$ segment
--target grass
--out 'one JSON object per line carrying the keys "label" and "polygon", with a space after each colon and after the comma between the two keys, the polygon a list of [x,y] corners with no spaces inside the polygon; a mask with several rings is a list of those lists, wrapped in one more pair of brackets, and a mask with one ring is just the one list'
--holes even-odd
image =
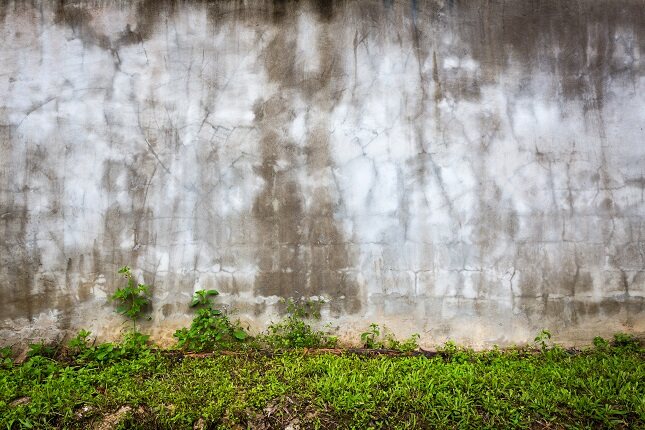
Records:
{"label": "grass", "polygon": [[550,347],[541,352],[519,349],[472,352],[451,346],[436,356],[364,357],[352,354],[309,354],[304,350],[293,350],[266,355],[251,351],[236,354],[193,357],[176,352],[155,352],[146,349],[108,362],[63,360],[34,356],[21,365],[5,364],[0,371],[0,428],[87,428],[113,417],[121,428],[286,428],[385,428],[645,428],[645,370],[643,349],[630,344],[625,347],[598,343],[596,347],[573,353],[558,347]]}

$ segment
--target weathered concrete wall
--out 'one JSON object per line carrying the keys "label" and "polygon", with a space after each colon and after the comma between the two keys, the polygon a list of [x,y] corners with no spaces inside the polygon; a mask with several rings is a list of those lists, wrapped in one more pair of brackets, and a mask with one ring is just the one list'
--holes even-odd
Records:
{"label": "weathered concrete wall", "polygon": [[322,314],[349,340],[374,320],[402,335],[419,332],[426,344],[451,339],[478,345],[527,341],[541,328],[550,328],[562,342],[577,342],[618,331],[645,332],[645,61],[645,2],[638,0],[259,1],[187,1],[79,2],[27,1],[0,3],[0,339],[5,343],[28,337],[55,337],[82,327],[109,337],[123,326],[106,299],[121,283],[115,271],[125,263],[154,288],[153,318],[144,329],[167,341],[176,327],[188,324],[187,302],[195,289],[216,288],[239,318],[260,330],[275,314],[280,296],[324,296],[331,301]]}

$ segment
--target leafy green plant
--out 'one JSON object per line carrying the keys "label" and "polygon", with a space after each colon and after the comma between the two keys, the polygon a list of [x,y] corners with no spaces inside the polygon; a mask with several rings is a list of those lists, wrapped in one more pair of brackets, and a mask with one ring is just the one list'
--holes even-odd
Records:
{"label": "leafy green plant", "polygon": [[128,352],[134,352],[147,349],[150,336],[142,333],[132,331],[126,334],[121,344],[120,343],[121,348]]}
{"label": "leafy green plant", "polygon": [[82,329],[74,338],[70,339],[67,345],[67,350],[77,363],[94,363],[105,364],[117,360],[134,358],[149,354],[150,350],[148,344],[150,336],[136,331],[128,331],[121,342],[117,343],[107,342],[94,345],[90,338],[92,332]]}
{"label": "leafy green plant", "polygon": [[439,351],[444,353],[453,354],[459,351],[459,346],[452,340],[447,340],[442,347],[438,348]]}
{"label": "leafy green plant", "polygon": [[453,340],[448,340],[440,347],[436,349],[440,352],[443,357],[453,363],[458,363],[463,364],[477,357],[477,355],[472,349],[457,345]]}
{"label": "leafy green plant", "polygon": [[121,350],[117,347],[119,346],[107,341],[106,343],[102,343],[91,349],[87,351],[83,354],[83,358],[88,362],[94,362],[105,363],[117,360],[121,357]]}
{"label": "leafy green plant", "polygon": [[200,351],[211,350],[226,347],[230,347],[233,341],[244,341],[248,336],[244,330],[240,327],[231,323],[225,315],[222,315],[221,311],[214,309],[204,308],[198,310],[195,317],[192,322],[190,328],[183,328],[175,332],[174,336],[178,341],[178,347],[191,351]]}
{"label": "leafy green plant", "polygon": [[419,348],[418,341],[420,337],[419,333],[414,333],[408,338],[402,341],[397,340],[394,335],[390,334],[386,335],[385,342],[386,348],[396,350],[402,352],[411,352],[416,350]]}
{"label": "leafy green plant", "polygon": [[43,357],[50,358],[54,356],[56,352],[55,348],[51,346],[45,344],[43,340],[39,342],[34,344],[30,344],[27,354],[28,357]]}
{"label": "leafy green plant", "polygon": [[386,348],[402,352],[410,352],[419,348],[418,341],[420,337],[417,333],[413,334],[408,338],[400,342],[392,333],[384,333],[386,329],[381,330],[381,327],[375,323],[371,323],[367,331],[361,333],[360,338],[362,346],[367,349],[382,349]]}
{"label": "leafy green plant", "polygon": [[91,332],[84,329],[81,329],[77,335],[73,338],[69,340],[67,346],[70,352],[74,355],[78,355],[82,354],[89,349],[89,345]]}
{"label": "leafy green plant", "polygon": [[132,321],[133,325],[133,331],[136,331],[136,321],[142,314],[146,305],[150,304],[149,292],[150,286],[145,284],[137,283],[128,266],[124,266],[117,272],[123,275],[127,282],[126,286],[122,288],[118,288],[111,297],[111,299],[118,302],[116,312],[123,315]]}
{"label": "leafy green plant", "polygon": [[534,343],[543,351],[546,351],[550,346],[550,340],[552,336],[550,332],[548,330],[544,329],[542,329],[534,339]]}
{"label": "leafy green plant", "polygon": [[121,343],[106,342],[90,346],[85,343],[85,346],[77,356],[77,361],[83,363],[97,363],[103,365],[113,362],[126,359],[134,359],[149,355],[151,352],[148,343],[150,336],[134,331],[126,333]]}
{"label": "leafy green plant", "polygon": [[212,289],[210,290],[199,290],[194,293],[190,306],[193,307],[199,306],[210,307],[211,305],[210,297],[219,295],[219,291]]}
{"label": "leafy green plant", "polygon": [[384,344],[379,341],[381,333],[380,326],[375,323],[371,323],[368,330],[364,332],[360,335],[361,342],[364,348],[371,349],[380,349],[384,348]]}
{"label": "leafy green plant", "polygon": [[234,347],[236,343],[244,341],[248,338],[248,335],[238,323],[232,323],[229,319],[221,310],[213,308],[210,297],[220,294],[215,290],[198,290],[193,297],[190,306],[199,308],[191,324],[190,328],[183,328],[175,332],[174,336],[178,341],[178,347],[184,349],[191,351],[201,351]]}
{"label": "leafy green plant", "polygon": [[603,338],[599,336],[595,336],[593,340],[593,344],[596,349],[603,351],[607,350],[610,346],[609,342]]}
{"label": "leafy green plant", "polygon": [[12,348],[8,346],[0,348],[0,369],[3,368],[9,368],[13,366],[12,352]]}
{"label": "leafy green plant", "polygon": [[612,346],[623,349],[631,351],[637,352],[641,349],[639,340],[632,335],[623,333],[616,333],[612,342]]}
{"label": "leafy green plant", "polygon": [[287,314],[286,318],[281,321],[269,325],[267,332],[263,339],[269,346],[282,349],[295,348],[330,348],[336,346],[337,342],[337,337],[332,335],[327,331],[321,330],[315,330],[307,320],[315,320],[320,319],[320,310],[325,301],[321,299],[297,299],[290,298],[285,301]]}
{"label": "leafy green plant", "polygon": [[282,302],[286,304],[286,310],[288,315],[299,319],[310,319],[319,320],[321,317],[321,311],[322,307],[326,301],[321,298],[308,299],[302,298],[299,299],[289,298],[285,300],[283,298]]}

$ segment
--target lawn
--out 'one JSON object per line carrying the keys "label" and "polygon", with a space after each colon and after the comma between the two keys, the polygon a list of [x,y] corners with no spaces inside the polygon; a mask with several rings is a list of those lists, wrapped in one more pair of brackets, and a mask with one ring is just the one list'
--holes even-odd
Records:
{"label": "lawn", "polygon": [[179,351],[160,351],[142,348],[128,350],[121,346],[123,354],[97,359],[97,350],[80,358],[69,354],[48,358],[46,351],[37,351],[20,366],[5,359],[0,370],[0,428],[231,428],[236,429],[303,428],[385,428],[645,428],[645,370],[643,349],[635,342],[611,345],[599,341],[596,346],[578,352],[547,345],[541,350],[521,348],[478,352],[461,349],[450,344],[432,356],[404,353],[366,356],[352,352],[299,349],[263,351],[250,350],[231,353],[189,354]]}

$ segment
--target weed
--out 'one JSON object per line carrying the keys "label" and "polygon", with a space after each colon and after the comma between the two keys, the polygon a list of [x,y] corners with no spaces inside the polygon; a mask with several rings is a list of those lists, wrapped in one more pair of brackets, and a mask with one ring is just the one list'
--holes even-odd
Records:
{"label": "weed", "polygon": [[442,347],[438,348],[438,351],[443,352],[448,354],[452,354],[457,353],[460,349],[454,341],[450,340],[447,340]]}
{"label": "weed", "polygon": [[599,336],[595,337],[594,336],[593,343],[594,347],[599,350],[604,351],[608,349],[610,345],[608,341],[603,338]]}
{"label": "weed", "polygon": [[414,333],[408,338],[402,341],[397,340],[394,335],[390,334],[386,335],[385,344],[388,349],[396,350],[402,352],[411,352],[416,350],[419,348],[418,341],[421,335]]}
{"label": "weed", "polygon": [[271,324],[268,328],[268,333],[261,339],[271,347],[283,349],[294,348],[317,348],[334,347],[337,343],[337,337],[332,335],[328,331],[316,330],[305,320],[315,320],[320,319],[320,310],[325,301],[321,299],[297,299],[290,298],[285,301],[286,305],[287,315],[285,319],[279,322]]}
{"label": "weed", "polygon": [[613,340],[612,345],[617,348],[625,349],[625,350],[637,352],[641,349],[639,340],[632,335],[623,333],[616,333]]}
{"label": "weed", "polygon": [[373,349],[381,349],[385,346],[379,340],[381,333],[379,325],[375,323],[371,323],[368,330],[364,332],[360,335],[361,342],[364,348]]}
{"label": "weed", "polygon": [[174,335],[178,341],[178,347],[191,351],[201,351],[235,347],[238,342],[244,341],[248,338],[248,334],[243,330],[239,323],[232,323],[229,319],[221,310],[213,308],[210,297],[220,294],[215,290],[199,290],[193,296],[190,307],[198,307],[195,317],[192,322],[190,328],[183,328],[175,332]]}
{"label": "weed", "polygon": [[283,301],[286,305],[287,314],[296,318],[305,319],[312,319],[319,320],[321,317],[321,311],[322,307],[326,301],[321,298],[308,299],[302,298],[299,299],[289,298]]}
{"label": "weed", "polygon": [[55,355],[56,351],[54,347],[45,344],[43,340],[39,342],[34,344],[29,344],[29,349],[27,353],[27,357],[44,357],[51,358]]}
{"label": "weed", "polygon": [[199,306],[210,307],[211,305],[210,296],[216,296],[220,293],[216,290],[212,289],[210,290],[199,290],[195,292],[192,300],[190,306],[193,307]]}
{"label": "weed", "polygon": [[[453,363],[458,363],[463,364],[468,362],[478,357],[476,353],[471,349],[461,346],[457,345],[454,341],[449,340],[444,343],[444,345],[438,349],[446,359]],[[496,353],[496,350],[493,350],[493,353]]]}
{"label": "weed", "polygon": [[102,343],[93,348],[90,349],[84,353],[81,357],[84,361],[90,362],[107,363],[117,360],[121,358],[121,350],[117,347],[119,346],[107,341],[106,343]]}
{"label": "weed", "polygon": [[84,353],[89,349],[89,345],[91,332],[86,330],[82,329],[74,338],[70,339],[67,345],[69,352],[73,355],[80,355]]}
{"label": "weed", "polygon": [[543,351],[545,351],[549,348],[550,344],[550,340],[552,336],[550,332],[548,330],[544,329],[542,329],[534,339],[534,343]]}
{"label": "weed", "polygon": [[107,342],[96,345],[90,340],[91,332],[84,330],[80,330],[78,334],[67,343],[67,352],[72,359],[78,364],[96,364],[105,365],[112,362],[125,359],[131,359],[151,354],[148,346],[149,336],[135,331],[128,331],[120,343]]}
{"label": "weed", "polygon": [[362,346],[367,349],[381,349],[385,348],[403,352],[410,352],[418,349],[419,334],[413,334],[408,338],[402,341],[397,340],[395,336],[391,333],[388,333],[383,336],[379,325],[375,323],[371,323],[367,331],[361,333],[360,337]]}
{"label": "weed", "polygon": [[0,369],[3,368],[9,368],[13,366],[12,352],[12,348],[10,347],[3,347],[1,348],[0,349]]}
{"label": "weed", "polygon": [[123,315],[132,321],[133,325],[132,330],[136,333],[136,321],[142,314],[146,305],[150,303],[149,293],[150,287],[149,285],[137,283],[128,266],[124,266],[117,272],[123,275],[127,282],[126,286],[122,288],[118,288],[110,298],[118,302],[116,312]]}
{"label": "weed", "polygon": [[134,352],[147,349],[150,335],[148,335],[133,331],[126,334],[120,346],[124,350],[128,352]]}

